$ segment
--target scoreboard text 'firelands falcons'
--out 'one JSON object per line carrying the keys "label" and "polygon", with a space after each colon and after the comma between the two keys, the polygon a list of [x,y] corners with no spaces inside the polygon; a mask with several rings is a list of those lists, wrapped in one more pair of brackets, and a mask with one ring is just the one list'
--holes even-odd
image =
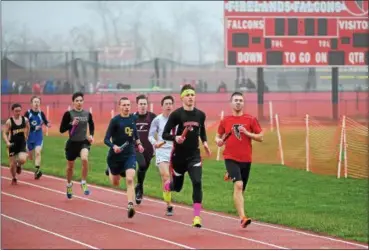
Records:
{"label": "scoreboard text 'firelands falcons'", "polygon": [[302,67],[337,66],[368,66],[369,27],[368,10],[368,0],[358,1],[344,1],[224,1],[225,55],[226,66],[253,66],[257,67],[278,66]]}

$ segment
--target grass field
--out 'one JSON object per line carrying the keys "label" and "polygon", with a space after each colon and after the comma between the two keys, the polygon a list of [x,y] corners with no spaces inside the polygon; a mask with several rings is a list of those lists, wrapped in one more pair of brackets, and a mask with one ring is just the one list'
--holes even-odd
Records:
{"label": "grass field", "polygon": [[[284,225],[296,228],[367,243],[368,239],[368,180],[346,179],[339,179],[329,176],[321,176],[303,171],[276,165],[254,164],[251,172],[251,176],[246,195],[246,208],[249,216],[260,221]],[[223,181],[224,167],[222,161],[204,160],[203,173],[204,208],[236,215],[232,198],[232,183]],[[65,177],[65,170],[66,162],[64,156],[64,145],[66,138],[50,136],[45,137],[42,164],[42,169],[45,173],[56,176]],[[90,158],[90,170],[88,182],[109,187],[108,178],[103,174],[106,167],[106,159],[107,147],[100,145],[92,146]],[[156,168],[153,164],[148,172],[145,184],[145,194],[157,198],[161,198],[162,193],[159,174]],[[182,193],[174,193],[173,198],[175,202],[191,204],[192,187],[187,175]],[[2,143],[2,164],[7,165],[8,161],[4,143]],[[75,179],[80,180],[80,163],[78,159],[76,166]],[[33,163],[27,163],[24,169],[33,170]]]}

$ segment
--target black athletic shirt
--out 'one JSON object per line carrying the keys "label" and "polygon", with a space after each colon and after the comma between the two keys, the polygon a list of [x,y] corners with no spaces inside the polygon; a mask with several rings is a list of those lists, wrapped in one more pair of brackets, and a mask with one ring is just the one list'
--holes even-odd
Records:
{"label": "black athletic shirt", "polygon": [[11,124],[10,129],[10,142],[12,143],[19,144],[23,144],[25,141],[25,132],[24,134],[26,127],[26,121],[24,116],[21,116],[22,122],[20,125],[17,125],[14,120],[12,116],[10,119]]}
{"label": "black athletic shirt", "polygon": [[[206,117],[205,113],[195,107],[193,111],[187,111],[182,107],[172,112],[169,117],[164,129],[162,136],[164,140],[174,141],[174,151],[178,153],[182,153],[187,155],[197,151],[199,147],[199,135],[203,143],[204,142],[207,141],[206,131],[204,123],[205,123]],[[187,132],[185,141],[181,144],[177,144],[175,141],[175,136],[181,135],[185,127],[193,128]],[[178,125],[178,127],[175,135],[171,135],[171,130]]]}
{"label": "black athletic shirt", "polygon": [[148,135],[150,127],[152,122],[156,116],[156,114],[149,112],[141,116],[138,112],[134,113],[134,114],[136,122],[137,131],[139,136],[139,138],[145,150],[144,150],[143,154],[150,156],[154,155],[154,150],[152,145],[148,139]]}

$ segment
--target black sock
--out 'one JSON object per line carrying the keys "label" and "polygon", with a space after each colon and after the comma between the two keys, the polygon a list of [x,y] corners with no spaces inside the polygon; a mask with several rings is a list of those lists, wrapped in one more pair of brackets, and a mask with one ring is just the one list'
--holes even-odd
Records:
{"label": "black sock", "polygon": [[41,166],[35,166],[35,167],[37,170],[38,171],[40,167]]}
{"label": "black sock", "polygon": [[137,176],[137,185],[141,185],[142,186],[144,182],[146,174],[147,169],[138,169]]}

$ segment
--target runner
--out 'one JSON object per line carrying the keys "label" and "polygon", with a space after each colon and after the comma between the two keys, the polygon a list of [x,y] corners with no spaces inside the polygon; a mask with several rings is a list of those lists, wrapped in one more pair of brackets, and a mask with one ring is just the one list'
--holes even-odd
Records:
{"label": "runner", "polygon": [[27,142],[27,148],[30,160],[34,159],[33,158],[33,154],[35,154],[35,173],[34,175],[35,179],[39,179],[42,175],[40,168],[41,162],[41,154],[43,143],[43,134],[42,127],[44,124],[48,127],[52,126],[47,119],[45,115],[40,109],[41,98],[37,96],[33,96],[31,99],[32,108],[27,111],[24,116],[29,119],[30,129],[30,133]]}
{"label": "runner", "polygon": [[[224,159],[227,172],[226,175],[234,184],[233,196],[236,209],[241,220],[241,227],[245,228],[251,223],[251,219],[246,216],[244,208],[244,193],[249,177],[252,160],[252,140],[263,142],[263,133],[258,121],[256,118],[243,112],[244,106],[244,99],[242,93],[238,92],[234,92],[231,97],[232,112],[232,116],[227,116],[220,122],[215,140],[219,148],[225,144],[225,148],[223,152]],[[225,136],[230,135],[226,141],[225,140]]]}
{"label": "runner", "polygon": [[11,108],[13,114],[6,122],[3,131],[3,138],[5,142],[8,149],[10,171],[12,175],[12,184],[15,185],[17,184],[17,175],[21,174],[22,169],[22,165],[24,165],[27,159],[26,143],[28,138],[29,132],[29,124],[28,119],[21,115],[22,110],[22,106],[18,103],[14,103]]}
{"label": "runner", "polygon": [[[181,90],[181,98],[183,102],[183,106],[171,113],[163,131],[162,138],[167,141],[174,141],[174,150],[171,155],[172,181],[167,181],[165,185],[165,190],[180,192],[183,186],[184,179],[184,175],[187,171],[192,182],[193,192],[192,198],[193,200],[193,208],[194,212],[193,227],[202,227],[200,215],[202,207],[202,198],[203,194],[202,189],[202,164],[199,146],[199,135],[209,157],[211,153],[207,143],[207,139],[205,125],[206,116],[204,112],[194,107],[195,101],[195,89],[190,85],[184,85]],[[178,126],[176,136],[171,134],[171,130]]]}
{"label": "runner", "polygon": [[[88,165],[88,158],[90,147],[93,142],[93,137],[95,128],[93,119],[91,113],[83,109],[84,96],[82,92],[77,92],[72,95],[73,109],[64,113],[60,127],[60,133],[69,132],[69,138],[66,143],[65,149],[65,153],[67,161],[67,196],[70,200],[73,194],[72,187],[72,181],[74,169],[74,162],[79,157],[81,158],[82,166],[82,172],[81,187],[85,195],[89,195],[90,193],[87,185]],[[87,137],[87,127],[88,125],[90,135]]]}
{"label": "runner", "polygon": [[173,143],[169,141],[167,142],[163,140],[162,135],[165,126],[168,120],[168,118],[173,109],[174,98],[171,96],[165,96],[161,101],[162,110],[162,114],[158,115],[152,122],[149,132],[149,140],[155,149],[156,163],[162,180],[163,190],[163,198],[167,205],[166,216],[173,216],[173,207],[171,203],[171,192],[165,191],[164,186],[167,181],[170,180],[169,171],[170,156],[173,148]]}
{"label": "runner", "polygon": [[135,213],[133,202],[134,198],[134,181],[136,165],[136,158],[135,143],[138,148],[138,150],[141,154],[144,150],[139,138],[135,122],[135,117],[130,112],[131,105],[129,99],[125,97],[122,97],[119,102],[120,114],[111,119],[105,136],[104,143],[110,148],[107,157],[108,173],[110,177],[111,184],[118,187],[120,184],[120,178],[123,173],[126,180],[128,207],[128,218],[132,218]]}

